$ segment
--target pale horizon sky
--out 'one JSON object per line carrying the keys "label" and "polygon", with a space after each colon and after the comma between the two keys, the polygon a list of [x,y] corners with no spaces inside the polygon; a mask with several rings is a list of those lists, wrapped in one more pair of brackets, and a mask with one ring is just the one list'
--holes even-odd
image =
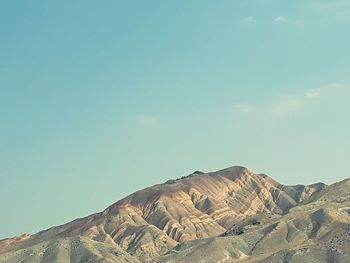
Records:
{"label": "pale horizon sky", "polygon": [[332,183],[349,177],[348,167],[350,152],[350,106],[349,102],[350,94],[350,0],[244,1],[102,1],[5,1],[0,4],[0,195],[1,204],[0,238],[35,232],[100,211],[125,196],[143,188],[191,173],[196,170],[213,171],[236,165],[245,166],[257,173],[265,173],[283,184],[309,184],[319,182]]}

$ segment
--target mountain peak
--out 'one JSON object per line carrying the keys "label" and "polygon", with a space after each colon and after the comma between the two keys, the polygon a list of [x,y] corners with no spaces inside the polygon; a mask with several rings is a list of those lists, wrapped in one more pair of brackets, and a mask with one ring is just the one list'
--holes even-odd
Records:
{"label": "mountain peak", "polygon": [[233,166],[218,171],[205,173],[200,171],[196,171],[186,176],[140,190],[116,202],[100,213],[76,220],[62,226],[54,227],[23,239],[0,242],[1,252],[12,251],[45,242],[65,238],[66,242],[76,242],[76,237],[84,237],[78,242],[102,242],[118,248],[119,253],[126,253],[131,257],[142,262],[151,261],[170,250],[180,243],[191,242],[199,239],[231,235],[233,233],[244,233],[244,229],[249,225],[256,227],[261,224],[257,216],[262,215],[272,215],[279,217],[289,213],[290,209],[305,201],[327,190],[326,186],[321,184],[309,185],[285,186],[275,181],[266,175],[254,173],[247,168],[239,166]]}

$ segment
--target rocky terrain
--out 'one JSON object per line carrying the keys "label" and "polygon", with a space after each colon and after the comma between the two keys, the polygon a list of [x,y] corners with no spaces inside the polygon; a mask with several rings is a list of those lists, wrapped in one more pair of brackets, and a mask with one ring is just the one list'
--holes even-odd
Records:
{"label": "rocky terrain", "polygon": [[71,222],[67,224],[45,230],[33,235],[25,235],[0,241],[0,262],[43,262],[171,262],[331,262],[350,262],[350,179],[327,186],[321,183],[306,186],[302,185],[288,186],[280,184],[264,174],[256,174],[243,167],[232,167],[215,172],[207,173],[197,171],[192,174],[138,191],[115,203],[103,211]]}

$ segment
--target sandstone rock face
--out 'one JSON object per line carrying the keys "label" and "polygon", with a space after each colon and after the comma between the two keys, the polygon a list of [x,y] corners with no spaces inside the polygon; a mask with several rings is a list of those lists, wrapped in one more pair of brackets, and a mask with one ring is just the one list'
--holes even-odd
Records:
{"label": "sandstone rock face", "polygon": [[[327,187],[323,184],[288,186],[281,185],[266,175],[254,173],[243,167],[233,167],[210,173],[196,172],[180,179],[168,181],[164,184],[159,184],[134,193],[110,206],[102,212],[19,239],[9,239],[0,241],[0,262],[21,262],[16,260],[26,257],[29,262],[54,262],[66,257],[72,262],[167,262],[223,262],[227,261],[258,262],[262,260],[271,260],[265,262],[284,262],[279,259],[288,257],[297,259],[299,255],[309,254],[313,256],[321,239],[328,235],[331,228],[338,229],[340,234],[348,223],[350,208],[346,206],[349,191],[348,182]],[[71,250],[72,243],[76,244],[77,250]],[[310,250],[304,251],[305,246]],[[328,249],[323,252],[329,254]],[[343,193],[338,197],[339,192]]]}

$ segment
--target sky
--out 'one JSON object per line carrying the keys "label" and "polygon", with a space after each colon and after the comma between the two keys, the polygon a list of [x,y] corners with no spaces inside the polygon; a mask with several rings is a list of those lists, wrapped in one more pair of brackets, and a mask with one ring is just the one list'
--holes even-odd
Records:
{"label": "sky", "polygon": [[236,165],[245,166],[257,173],[264,173],[285,184],[332,183],[349,177],[348,167],[350,152],[350,103],[350,0],[245,1],[167,0],[141,1],[54,1],[2,0],[0,7],[0,238],[35,232],[98,212],[125,196],[145,187],[189,174],[195,170],[212,171]]}

